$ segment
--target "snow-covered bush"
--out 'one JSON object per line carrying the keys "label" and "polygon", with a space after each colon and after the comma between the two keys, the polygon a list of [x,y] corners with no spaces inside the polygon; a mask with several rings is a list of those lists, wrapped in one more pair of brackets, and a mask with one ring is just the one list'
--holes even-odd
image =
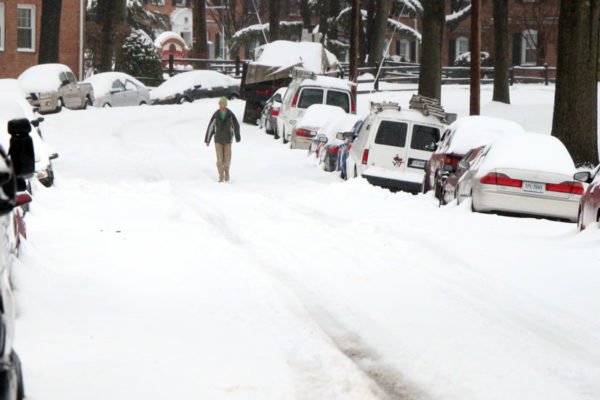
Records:
{"label": "snow-covered bush", "polygon": [[152,40],[145,32],[141,30],[133,29],[131,33],[126,39],[116,60],[117,70],[124,72],[136,77],[143,77],[160,79],[162,74],[162,64]]}

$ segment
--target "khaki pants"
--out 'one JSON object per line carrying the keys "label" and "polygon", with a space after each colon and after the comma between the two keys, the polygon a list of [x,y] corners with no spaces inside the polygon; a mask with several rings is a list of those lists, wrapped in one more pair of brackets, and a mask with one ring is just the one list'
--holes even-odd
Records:
{"label": "khaki pants", "polygon": [[232,144],[230,143],[227,144],[215,143],[215,146],[217,159],[216,163],[219,175],[219,180],[222,181],[222,180],[229,181],[229,170],[231,159],[231,152]]}

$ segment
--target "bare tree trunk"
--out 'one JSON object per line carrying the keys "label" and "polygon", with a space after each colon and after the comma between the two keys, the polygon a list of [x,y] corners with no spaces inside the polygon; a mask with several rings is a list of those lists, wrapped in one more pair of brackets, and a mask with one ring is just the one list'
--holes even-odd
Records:
{"label": "bare tree trunk", "polygon": [[356,102],[357,90],[358,66],[359,62],[359,47],[360,25],[359,23],[360,19],[360,0],[352,0],[351,20],[350,41],[350,55],[349,59],[350,67],[350,79],[354,84],[352,87],[352,92],[354,100]]}
{"label": "bare tree trunk", "polygon": [[561,0],[561,4],[559,22],[557,75],[552,133],[564,143],[577,165],[594,165],[598,163],[597,130],[597,87],[596,74],[598,59],[598,44],[600,8],[600,0]]}
{"label": "bare tree trunk", "polygon": [[373,38],[369,54],[369,62],[373,65],[378,67],[383,57],[385,38],[387,30],[387,22],[391,6],[391,2],[387,0],[377,0],[376,8],[376,12],[373,29]]}
{"label": "bare tree trunk", "polygon": [[444,32],[445,18],[445,0],[428,0],[423,3],[423,25],[422,48],[422,58],[419,81],[419,87],[418,91],[420,95],[441,100],[441,94],[442,48]]}
{"label": "bare tree trunk", "polygon": [[503,102],[510,105],[509,77],[511,75],[509,70],[510,66],[509,54],[510,48],[509,44],[508,13],[508,0],[493,0],[494,45],[494,78],[493,101]]}
{"label": "bare tree trunk", "polygon": [[111,71],[113,62],[116,34],[116,29],[117,25],[123,22],[126,14],[126,4],[125,0],[98,0],[97,6],[98,18],[99,22],[102,26],[101,31],[101,35],[98,68],[99,72]]}
{"label": "bare tree trunk", "polygon": [[328,29],[329,5],[329,0],[321,0],[318,2],[319,6],[318,7],[320,16],[319,23],[319,33],[321,33],[321,43],[325,43],[326,38]]}
{"label": "bare tree trunk", "polygon": [[366,0],[367,21],[366,22],[366,47],[365,58],[367,58],[368,64],[375,67],[375,64],[372,59],[372,55],[373,49],[375,45],[374,41],[375,37],[375,27],[376,5],[376,0]]}
{"label": "bare tree trunk", "polygon": [[480,115],[481,64],[481,23],[480,18],[481,0],[472,0],[471,25],[471,39],[470,43],[471,65],[470,88],[470,115]]}
{"label": "bare tree trunk", "polygon": [[[340,4],[340,0],[329,0],[330,4],[329,11],[329,16],[331,17],[335,17],[340,12],[341,8]],[[329,38],[332,40],[337,40],[338,38],[338,28],[337,23],[334,19],[333,25],[329,26]]]}
{"label": "bare tree trunk", "polygon": [[276,41],[274,40],[279,40],[280,36],[279,21],[280,23],[280,0],[269,0],[269,38],[271,42]]}
{"label": "bare tree trunk", "polygon": [[60,28],[62,5],[62,0],[42,0],[41,26],[38,63],[59,63],[59,58]]}
{"label": "bare tree trunk", "polygon": [[312,15],[309,5],[309,0],[298,0],[299,4],[300,12],[304,28],[310,31],[312,27],[311,24],[311,13]]}
{"label": "bare tree trunk", "polygon": [[[195,58],[208,59],[208,49],[207,34],[205,0],[194,0],[193,17],[194,35],[193,54]],[[208,67],[206,63],[202,63],[199,67],[204,69]]]}

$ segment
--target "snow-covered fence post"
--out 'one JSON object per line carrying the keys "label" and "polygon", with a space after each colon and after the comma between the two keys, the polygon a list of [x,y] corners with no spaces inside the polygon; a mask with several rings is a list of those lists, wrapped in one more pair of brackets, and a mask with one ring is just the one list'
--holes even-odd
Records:
{"label": "snow-covered fence post", "polygon": [[544,76],[545,86],[548,86],[549,84],[549,66],[547,62],[545,62],[544,65]]}
{"label": "snow-covered fence post", "polygon": [[173,54],[169,54],[168,70],[169,76],[173,76],[174,74],[174,58]]}
{"label": "snow-covered fence post", "polygon": [[240,74],[240,60],[239,56],[236,56],[235,59],[235,75],[237,78]]}

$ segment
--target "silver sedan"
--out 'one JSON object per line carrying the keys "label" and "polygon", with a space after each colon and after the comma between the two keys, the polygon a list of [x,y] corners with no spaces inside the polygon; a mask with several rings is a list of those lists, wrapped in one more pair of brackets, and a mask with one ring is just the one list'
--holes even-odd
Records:
{"label": "silver sedan", "polygon": [[138,106],[136,105],[151,104],[149,90],[144,84],[130,75],[120,72],[104,72],[93,75],[84,81],[92,84],[94,93],[93,105],[97,107]]}

